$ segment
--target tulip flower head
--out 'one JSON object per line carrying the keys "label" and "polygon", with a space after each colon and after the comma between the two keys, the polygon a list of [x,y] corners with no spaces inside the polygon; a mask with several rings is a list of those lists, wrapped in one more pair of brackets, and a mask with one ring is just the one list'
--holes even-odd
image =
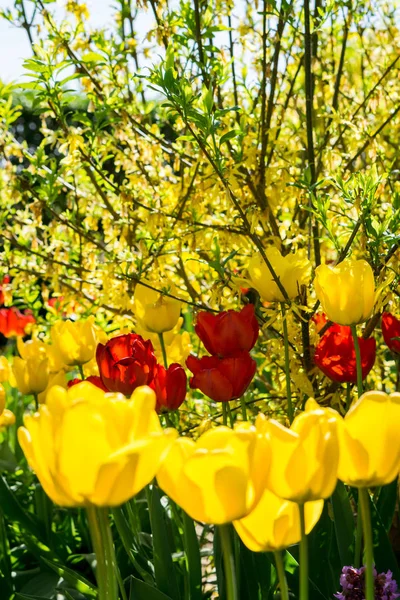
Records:
{"label": "tulip flower head", "polygon": [[381,325],[382,327],[382,333],[386,344],[392,352],[400,354],[400,320],[393,315],[385,311],[382,315]]}
{"label": "tulip flower head", "polygon": [[20,338],[18,342],[18,347],[21,357],[14,357],[13,362],[13,372],[18,389],[21,393],[26,395],[31,394],[38,394],[44,391],[48,385],[49,377],[49,361],[46,352],[45,345],[37,339],[33,339],[23,343]]}
{"label": "tulip flower head", "polygon": [[36,414],[24,416],[24,426],[18,429],[18,439],[30,466],[36,473],[45,491],[54,502],[62,506],[115,506],[124,503],[147,485],[156,474],[164,456],[177,434],[173,429],[163,430],[155,410],[155,393],[146,386],[136,389],[130,401],[120,394],[107,394],[86,381],[67,390],[56,386],[49,391],[46,404],[41,406]]}
{"label": "tulip flower head", "polygon": [[178,438],[171,447],[157,477],[158,483],[171,499],[181,506],[193,519],[218,525],[242,518],[249,513],[259,500],[265,488],[270,456],[270,448],[264,432],[265,423],[262,414],[257,418],[256,426],[244,423],[232,430],[226,427],[218,427],[203,434],[196,442],[186,437]]}
{"label": "tulip flower head", "polygon": [[156,393],[156,409],[158,413],[161,412],[177,410],[181,405],[185,399],[187,386],[187,378],[183,367],[176,363],[172,363],[166,370],[162,365],[157,364],[154,370],[153,380],[151,381],[150,386]]}
{"label": "tulip flower head", "polygon": [[321,408],[313,399],[309,399],[306,404],[305,411],[294,418],[290,430],[274,420],[268,421],[268,434],[271,445],[271,463],[267,486],[271,491],[282,498],[299,503],[304,503],[315,500],[328,498],[333,492],[337,481],[337,471],[339,459],[339,445],[337,433],[337,422],[341,418],[335,410]]}
{"label": "tulip flower head", "polygon": [[[137,284],[135,289],[134,302],[135,313],[142,327],[150,332],[161,333],[172,330],[175,326],[180,316],[181,302],[177,300],[141,284]],[[169,283],[168,288],[169,293],[175,295],[176,289],[174,285]]]}
{"label": "tulip flower head", "polygon": [[51,329],[51,337],[54,350],[62,362],[67,365],[81,365],[90,361],[94,356],[97,343],[94,321],[94,317],[90,317],[85,321],[81,321],[61,320],[56,322]]}
{"label": "tulip flower head", "polygon": [[207,351],[212,355],[217,355],[223,357],[229,357],[243,351],[249,352],[253,347],[257,340],[259,332],[259,328],[257,320],[254,313],[254,305],[248,304],[240,311],[228,310],[216,314],[204,311],[198,313],[195,328],[196,333],[203,343]]}
{"label": "tulip flower head", "polygon": [[[234,526],[243,543],[253,552],[272,552],[283,549],[299,542],[301,537],[299,509],[296,503],[281,499],[266,488],[258,504],[246,517],[234,522]],[[310,533],[321,516],[324,504],[323,499],[305,503],[305,512],[306,534]]]}
{"label": "tulip flower head", "polygon": [[0,383],[2,383],[6,381],[8,381],[10,374],[10,365],[6,357],[4,356],[0,356]]}
{"label": "tulip flower head", "polygon": [[0,333],[6,337],[24,336],[28,330],[36,321],[34,317],[29,310],[22,312],[14,307],[8,308],[0,308]]}
{"label": "tulip flower head", "polygon": [[323,310],[330,320],[341,325],[353,325],[364,322],[370,317],[374,307],[375,299],[375,285],[373,271],[369,264],[364,260],[346,259],[336,266],[332,267],[325,264],[318,266],[316,270],[314,284],[317,297],[321,303]]}
{"label": "tulip flower head", "polygon": [[[348,382],[353,383],[357,383],[356,357],[353,338],[350,327],[335,324],[326,331],[321,338],[316,348],[314,359],[315,364],[319,367],[322,372],[333,381],[341,383]],[[376,354],[376,341],[372,338],[358,338],[361,357],[362,371],[362,376],[364,380],[374,365]]]}
{"label": "tulip flower head", "polygon": [[381,486],[391,483],[399,473],[400,459],[400,393],[394,393],[390,395],[376,391],[369,391],[362,395],[351,407],[342,421],[338,423],[338,430],[340,446],[340,460],[338,470],[338,477],[344,482],[355,487],[372,487]]}
{"label": "tulip flower head", "polygon": [[89,376],[83,380],[79,378],[71,379],[73,380],[68,381],[67,386],[67,388],[69,388],[80,383],[82,383],[82,381],[86,381],[92,384],[105,392],[109,391],[104,384],[99,376]]}
{"label": "tulip flower head", "polygon": [[[296,298],[299,295],[301,286],[309,283],[311,276],[311,263],[301,252],[291,253],[283,256],[276,247],[268,247],[265,252],[276,274],[290,299]],[[259,253],[252,255],[248,266],[249,282],[259,293],[263,301],[272,302],[283,302],[285,299],[281,291],[273,278],[269,269]]]}
{"label": "tulip flower head", "polygon": [[105,345],[98,344],[96,356],[100,377],[103,383],[108,390],[114,392],[119,392],[127,396],[131,395],[137,387],[150,384],[154,375],[154,370],[157,362],[154,353],[152,344],[150,340],[145,341],[142,337],[136,334],[131,333],[117,336],[109,340]]}
{"label": "tulip flower head", "polygon": [[185,364],[194,375],[190,380],[190,387],[193,389],[200,389],[203,393],[216,402],[224,402],[239,398],[244,394],[251,382],[256,371],[257,364],[250,356],[248,352],[238,352],[235,356],[224,358],[219,358],[215,356],[205,356],[200,358],[190,355]]}

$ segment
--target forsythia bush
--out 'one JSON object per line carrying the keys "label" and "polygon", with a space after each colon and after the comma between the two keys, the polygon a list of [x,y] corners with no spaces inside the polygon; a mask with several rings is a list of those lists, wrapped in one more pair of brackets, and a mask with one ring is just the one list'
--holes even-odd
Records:
{"label": "forsythia bush", "polygon": [[[25,30],[32,46],[23,81],[0,86],[0,345],[0,600],[271,600],[394,599],[399,597],[400,343],[399,43],[399,8],[382,0],[321,3],[248,0],[117,0],[107,29],[93,29],[85,3],[67,0],[63,19],[51,0],[12,1],[1,17]],[[35,143],[29,144],[21,133],[27,108],[34,113]]]}

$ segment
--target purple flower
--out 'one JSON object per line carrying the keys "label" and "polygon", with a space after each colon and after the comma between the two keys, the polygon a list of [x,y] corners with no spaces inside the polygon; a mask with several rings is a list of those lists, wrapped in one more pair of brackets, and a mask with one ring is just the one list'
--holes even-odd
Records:
{"label": "purple flower", "polygon": [[[358,569],[351,566],[344,566],[340,578],[340,584],[343,590],[334,595],[338,600],[365,600],[365,566]],[[375,600],[393,600],[400,598],[400,594],[397,593],[397,583],[393,578],[390,570],[385,573],[378,574],[374,568],[375,588]]]}

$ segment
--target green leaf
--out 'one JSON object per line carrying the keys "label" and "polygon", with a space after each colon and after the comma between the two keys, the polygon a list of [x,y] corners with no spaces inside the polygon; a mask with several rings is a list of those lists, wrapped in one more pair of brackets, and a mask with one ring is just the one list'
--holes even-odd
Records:
{"label": "green leaf", "polygon": [[94,62],[103,63],[106,61],[105,60],[104,56],[99,53],[93,52],[92,51],[83,55],[80,60],[83,62]]}
{"label": "green leaf", "polygon": [[397,478],[392,483],[382,487],[379,496],[378,500],[376,504],[376,508],[380,516],[382,523],[385,528],[386,532],[389,533],[392,524],[396,506],[397,498],[397,492],[398,482]]}
{"label": "green leaf", "polygon": [[45,558],[42,558],[43,562],[57,573],[59,576],[64,578],[73,588],[82,593],[88,595],[92,598],[97,598],[97,590],[95,586],[80,574],[77,573],[71,569],[61,564]]}
{"label": "green leaf", "polygon": [[31,596],[35,596],[48,598],[53,595],[58,582],[59,578],[54,572],[50,572],[46,571],[39,574],[29,579],[29,580],[20,590],[21,594],[25,594]]}
{"label": "green leaf", "polygon": [[187,559],[187,569],[189,593],[190,600],[202,600],[202,574],[200,550],[198,538],[196,533],[195,526],[193,519],[182,510],[184,535],[184,546]]}
{"label": "green leaf", "polygon": [[221,136],[219,143],[220,143],[220,146],[224,143],[238,136],[240,132],[235,129],[236,130],[231,130]]}
{"label": "green leaf", "polygon": [[180,598],[176,577],[176,570],[172,558],[173,551],[171,545],[171,541],[168,535],[165,513],[160,501],[160,492],[157,486],[153,485],[148,491],[150,498],[149,506],[153,545],[153,555],[155,575],[157,586],[161,591],[169,595],[175,600]]}
{"label": "green leaf", "polygon": [[374,555],[375,562],[378,573],[390,569],[393,573],[394,578],[396,581],[400,581],[400,569],[384,524],[381,519],[374,502],[371,501],[371,516],[373,531]]}
{"label": "green leaf", "polygon": [[4,478],[0,477],[0,505],[6,516],[10,521],[17,522],[24,529],[29,532],[38,539],[41,539],[41,529],[36,519],[21,506],[15,495]]}
{"label": "green leaf", "polygon": [[168,596],[162,592],[146,583],[131,576],[130,579],[131,584],[130,589],[130,595],[129,600],[174,600],[169,596]]}
{"label": "green leaf", "polygon": [[331,498],[334,517],[334,523],[336,535],[336,540],[340,558],[342,565],[348,565],[352,564],[353,556],[355,523],[351,506],[350,500],[345,487],[341,481],[338,481],[336,488]]}

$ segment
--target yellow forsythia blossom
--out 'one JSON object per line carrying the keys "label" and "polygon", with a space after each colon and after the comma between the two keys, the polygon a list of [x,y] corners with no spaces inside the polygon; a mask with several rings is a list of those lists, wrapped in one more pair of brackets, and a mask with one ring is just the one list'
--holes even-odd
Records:
{"label": "yellow forsythia blossom", "polygon": [[338,427],[340,447],[340,459],[338,471],[338,477],[343,481],[355,487],[373,487],[386,485],[394,480],[398,474],[400,469],[400,393],[394,393],[390,395],[376,391],[369,391],[362,395],[352,406]]}
{"label": "yellow forsythia blossom", "polygon": [[51,338],[55,353],[64,364],[72,366],[87,363],[94,357],[97,344],[96,332],[94,322],[94,317],[90,317],[85,321],[78,321],[74,322],[70,320],[56,322],[51,329]]}
{"label": "yellow forsythia blossom", "polygon": [[290,429],[283,426],[275,420],[268,421],[268,433],[271,445],[271,462],[268,479],[267,487],[277,495],[285,499],[300,503],[329,497],[334,490],[337,480],[337,472],[339,457],[339,447],[337,431],[337,422],[340,418],[339,414],[332,409],[321,409],[314,400],[309,399],[306,404],[305,411],[295,418]]}
{"label": "yellow forsythia blossom", "polygon": [[[275,246],[266,249],[265,253],[289,298],[293,299],[299,295],[301,285],[308,285],[311,275],[311,262],[300,252],[288,254],[284,257]],[[250,285],[258,291],[263,301],[273,302],[278,301],[284,301],[283,295],[273,278],[269,269],[261,256],[258,252],[252,256],[248,265],[249,281]]]}
{"label": "yellow forsythia blossom", "polygon": [[179,438],[170,449],[157,477],[160,487],[194,519],[207,523],[224,524],[245,516],[259,500],[265,488],[270,456],[269,444],[264,433],[265,419],[259,414],[255,427],[244,423],[232,430],[226,427],[217,427],[206,432],[195,442],[188,438]]}
{"label": "yellow forsythia blossom", "polygon": [[18,438],[29,464],[36,473],[46,493],[57,504],[64,506],[83,506],[92,504],[99,506],[113,506],[122,504],[143,489],[156,475],[165,452],[178,434],[173,429],[163,430],[155,410],[155,394],[149,387],[143,386],[136,389],[130,400],[119,394],[107,394],[88,382],[83,382],[66,390],[57,386],[49,391],[46,402],[35,415],[25,415],[24,426],[18,429]]}
{"label": "yellow forsythia blossom", "polygon": [[375,285],[373,271],[369,264],[364,260],[358,260],[346,259],[334,267],[323,265],[317,266],[314,284],[317,297],[320,301],[324,312],[330,320],[341,325],[353,325],[364,322],[369,318],[373,310],[375,301]]}
{"label": "yellow forsythia blossom", "polygon": [[[135,313],[141,326],[146,330],[151,332],[160,333],[172,330],[175,326],[180,316],[181,302],[148,288],[141,284],[137,284],[135,289],[134,298],[134,303]],[[176,287],[169,283],[168,288],[170,293],[176,295]]]}
{"label": "yellow forsythia blossom", "polygon": [[[301,538],[299,508],[297,504],[280,498],[266,489],[261,499],[252,512],[242,519],[234,522],[234,526],[243,543],[251,550],[257,552],[271,552],[282,549],[299,542]],[[305,503],[305,522],[307,535],[313,528],[321,516],[324,504],[323,499]]]}

